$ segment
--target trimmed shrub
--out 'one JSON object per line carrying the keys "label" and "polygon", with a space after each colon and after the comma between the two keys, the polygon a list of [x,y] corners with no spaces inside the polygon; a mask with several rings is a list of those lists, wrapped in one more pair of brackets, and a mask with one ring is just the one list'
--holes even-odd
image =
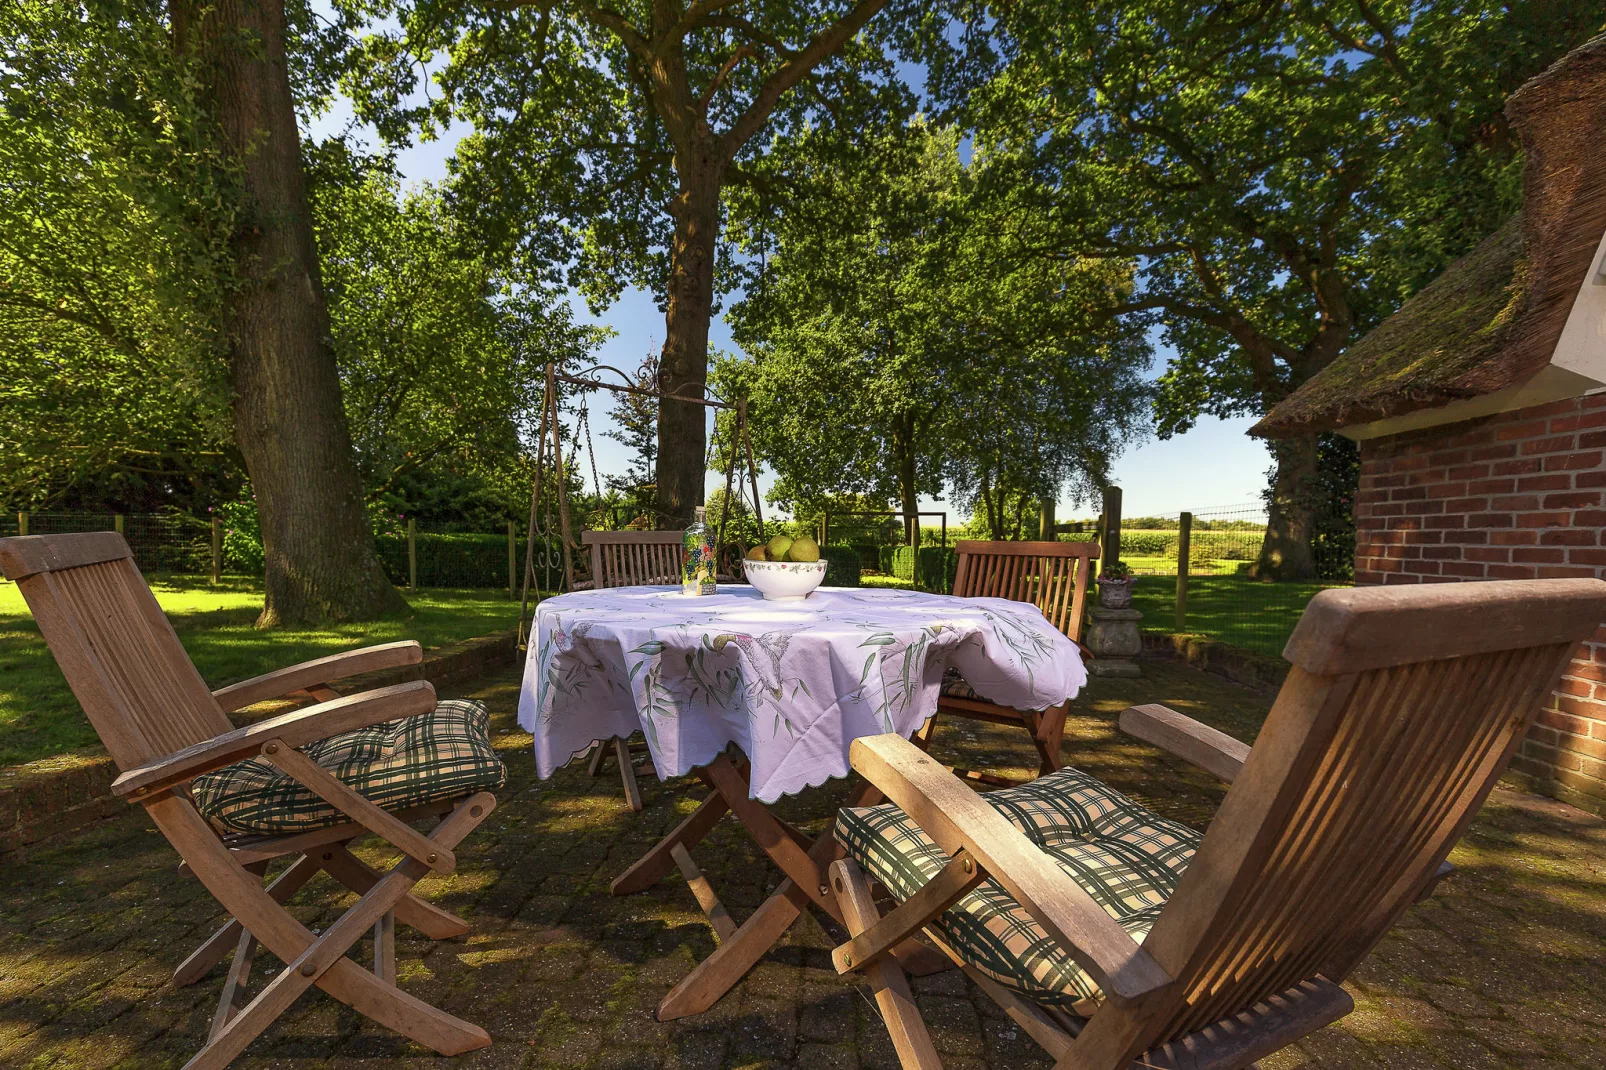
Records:
{"label": "trimmed shrub", "polygon": [[882,574],[890,575],[894,574],[894,557],[898,547],[889,545],[878,547],[878,569]]}
{"label": "trimmed shrub", "polygon": [[828,546],[821,548],[821,558],[827,562],[827,569],[823,584],[827,586],[850,587],[860,587],[861,554],[857,548],[849,546]]}
{"label": "trimmed shrub", "polygon": [[[507,555],[508,539],[504,534],[446,533],[420,532],[416,534],[418,581],[420,587],[506,588],[508,580]],[[409,576],[406,536],[382,535],[375,540],[381,564],[388,578],[397,586],[406,586]],[[518,538],[515,554],[516,569],[523,566],[526,539]],[[542,574],[537,566],[537,579]]]}
{"label": "trimmed shrub", "polygon": [[957,554],[951,550],[945,551],[940,547],[921,547],[918,551],[908,546],[895,548],[892,571],[896,578],[914,583],[917,588],[930,591],[950,591],[957,566]]}

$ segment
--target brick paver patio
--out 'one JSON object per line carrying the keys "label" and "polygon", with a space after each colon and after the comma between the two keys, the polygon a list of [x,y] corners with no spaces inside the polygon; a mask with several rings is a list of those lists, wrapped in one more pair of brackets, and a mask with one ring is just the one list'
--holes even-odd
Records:
{"label": "brick paver patio", "polygon": [[[614,900],[607,882],[692,807],[701,790],[648,784],[643,815],[624,810],[613,775],[592,781],[576,768],[536,783],[525,736],[512,723],[518,673],[510,671],[471,691],[489,701],[511,776],[498,811],[460,850],[458,873],[420,885],[424,895],[474,921],[473,936],[437,945],[398,930],[399,973],[404,987],[490,1029],[494,1047],[453,1061],[434,1059],[314,991],[235,1064],[248,1067],[896,1068],[896,1061],[865,992],[835,976],[826,953],[833,941],[815,920],[802,923],[743,983],[706,1015],[661,1026],[651,1012],[668,988],[714,946],[709,929],[677,875],[643,895]],[[1388,938],[1351,983],[1358,1010],[1344,1022],[1261,1064],[1267,1068],[1606,1067],[1606,822],[1536,797],[1500,792],[1452,859],[1461,869]],[[0,1067],[178,1067],[197,1049],[209,1023],[222,972],[188,989],[171,986],[170,971],[218,922],[214,905],[136,809],[126,815],[38,848],[0,869]],[[1147,680],[1097,682],[1068,727],[1068,758],[1172,817],[1202,825],[1221,796],[1215,783],[1114,732],[1113,714],[1132,701],[1162,701],[1248,740],[1267,710],[1261,696],[1177,665],[1149,663]],[[921,1003],[949,1070],[1047,1067],[1043,1053],[955,971],[916,982]],[[756,905],[777,879],[758,851],[728,820],[697,855],[739,919]],[[949,723],[936,749],[973,767],[1024,770],[1030,749],[1006,729]],[[840,786],[783,803],[781,813],[807,827],[832,812]],[[315,927],[334,917],[324,882],[303,893],[298,917]]]}

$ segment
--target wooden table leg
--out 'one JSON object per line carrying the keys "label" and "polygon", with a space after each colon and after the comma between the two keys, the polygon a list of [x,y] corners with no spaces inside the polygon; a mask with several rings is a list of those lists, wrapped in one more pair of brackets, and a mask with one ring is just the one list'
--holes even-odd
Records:
{"label": "wooden table leg", "polygon": [[[844,918],[826,883],[827,867],[843,853],[830,832],[835,818],[805,850],[795,830],[789,830],[760,803],[750,798],[748,777],[723,756],[705,768],[709,780],[766,853],[787,876],[772,895],[739,927],[665,997],[656,1013],[660,1022],[704,1012],[730,990],[785,933],[798,916],[813,902],[841,923]],[[923,975],[952,966],[943,955],[910,940],[893,952],[908,971]],[[860,784],[850,794],[845,806],[875,805],[881,798],[880,792],[870,784]]]}
{"label": "wooden table leg", "polygon": [[689,850],[708,835],[729,808],[723,796],[716,790],[690,815],[626,871],[613,881],[610,891],[613,896],[622,896],[642,891],[656,884],[676,866],[672,851],[677,844]]}

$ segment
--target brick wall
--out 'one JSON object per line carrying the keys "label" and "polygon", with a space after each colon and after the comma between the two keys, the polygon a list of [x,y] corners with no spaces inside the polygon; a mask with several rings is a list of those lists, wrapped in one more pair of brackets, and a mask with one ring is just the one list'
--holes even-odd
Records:
{"label": "brick wall", "polygon": [[[1362,468],[1356,503],[1356,583],[1382,584],[1566,577],[1606,577],[1606,393],[1602,393],[1361,443]],[[1606,816],[1606,630],[1604,626],[1575,660],[1513,762],[1512,775],[1525,786]]]}

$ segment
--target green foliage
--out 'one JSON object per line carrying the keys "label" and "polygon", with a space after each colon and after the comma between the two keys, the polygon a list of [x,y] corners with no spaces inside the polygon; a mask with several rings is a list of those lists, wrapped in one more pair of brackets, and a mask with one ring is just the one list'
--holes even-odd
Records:
{"label": "green foliage", "polygon": [[169,486],[215,476],[233,454],[220,323],[232,268],[231,233],[235,209],[235,174],[213,143],[192,56],[173,48],[158,0],[94,0],[83,5],[29,0],[0,6],[0,336],[0,497],[17,505],[42,506],[58,500],[73,485],[119,468]]}
{"label": "green foliage", "polygon": [[[713,178],[715,203],[725,168],[743,173],[770,150],[770,133],[843,118],[898,90],[885,77],[892,65],[879,48],[860,38],[824,53],[809,80],[810,92],[788,92],[780,71],[842,13],[833,3],[747,5],[737,17],[703,4],[667,20],[659,7],[631,0],[605,8],[586,5],[555,11],[548,5],[432,0],[336,0],[337,8],[359,13],[380,28],[360,41],[343,86],[355,99],[357,113],[393,142],[435,135],[453,121],[470,123],[475,131],[458,144],[456,196],[475,213],[482,236],[493,248],[516,247],[531,264],[568,265],[567,281],[600,310],[632,284],[664,298],[671,278],[671,249],[678,193]],[[708,156],[692,148],[697,138],[712,139],[718,170],[700,170]],[[426,100],[417,96],[418,66],[437,65]]]}
{"label": "green foliage", "polygon": [[897,579],[913,583],[916,588],[929,591],[951,591],[954,577],[957,570],[957,555],[952,549],[945,551],[939,546],[922,546],[918,549],[902,545],[893,550],[891,574]]}
{"label": "green foliage", "polygon": [[1203,412],[1225,416],[1262,410],[1308,376],[1460,253],[1494,230],[1517,206],[1517,147],[1500,113],[1507,94],[1602,26],[1597,2],[1434,0],[1418,4],[1241,4],[1184,0],[1098,0],[1072,9],[1042,2],[998,7],[996,21],[964,39],[969,77],[949,84],[977,88],[960,102],[983,144],[1017,156],[1044,184],[1054,210],[1060,255],[1142,258],[1131,314],[1159,313],[1173,356],[1156,408],[1162,435],[1184,430]]}
{"label": "green foliage", "polygon": [[1130,287],[1129,267],[1115,263],[1057,264],[1027,254],[1007,239],[1027,191],[1010,171],[961,164],[958,129],[934,127],[919,119],[844,136],[826,129],[793,138],[773,151],[768,164],[786,174],[787,210],[777,212],[762,189],[733,199],[734,228],[752,259],[744,297],[730,313],[735,337],[750,357],[718,360],[713,376],[723,394],[750,398],[756,448],[777,474],[773,499],[794,508],[831,490],[906,504],[950,486],[963,502],[984,505],[993,537],[1020,531],[1027,506],[1068,486],[1084,493],[1106,479],[1109,462],[1135,433],[1148,392],[1140,377],[1149,355],[1140,332],[1099,314]]}
{"label": "green foliage", "polygon": [[222,567],[225,572],[257,577],[263,576],[265,564],[261,528],[255,500],[248,495],[222,503],[215,509],[222,521]]}
{"label": "green foliage", "polygon": [[828,586],[855,587],[860,586],[861,559],[858,549],[846,546],[833,545],[821,548],[821,558],[827,562],[827,571],[823,583]]}

